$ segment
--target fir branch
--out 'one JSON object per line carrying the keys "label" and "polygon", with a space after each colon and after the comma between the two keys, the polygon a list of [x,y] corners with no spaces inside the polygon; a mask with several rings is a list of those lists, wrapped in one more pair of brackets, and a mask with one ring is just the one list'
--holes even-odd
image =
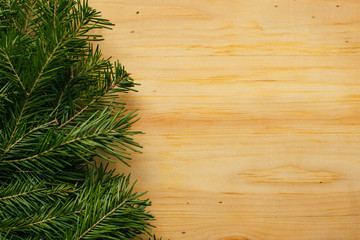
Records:
{"label": "fir branch", "polygon": [[100,99],[100,97],[94,99],[79,111],[65,122],[57,127],[59,129],[65,126],[81,114],[86,110],[94,103]]}
{"label": "fir branch", "polygon": [[[13,16],[11,15],[10,19],[11,19],[16,29],[17,28],[18,28],[17,24]],[[10,5],[10,0],[8,0],[8,4]]]}
{"label": "fir branch", "polygon": [[[27,92],[26,96],[27,96],[25,101],[20,112],[20,114],[13,130],[11,134],[10,138],[8,142],[10,143],[17,129],[21,120],[26,107],[35,88],[44,73],[45,68],[46,68],[51,61],[56,52],[63,43],[66,38],[68,31],[66,31],[66,32],[61,38],[61,39],[54,48],[49,56],[47,57],[45,62],[37,76],[29,92]],[[77,36],[79,32],[84,26],[84,21],[83,21],[74,32],[72,37],[77,37]]]}
{"label": "fir branch", "polygon": [[32,17],[31,12],[34,12],[33,8],[35,7],[36,3],[37,0],[32,0],[32,5],[30,6],[30,10],[28,10],[26,17],[26,19],[23,32],[27,34],[31,33],[29,32],[31,31],[27,32],[29,24],[31,21]]}
{"label": "fir branch", "polygon": [[[26,107],[30,99],[30,97],[34,89],[42,75],[44,70],[52,58],[56,51],[60,45],[61,41],[56,45],[56,46],[50,55],[47,59],[45,63],[41,69],[40,72],[33,85],[29,92],[27,92],[27,96],[25,101],[22,107],[21,111],[14,128],[11,134],[10,138],[8,142],[11,143],[13,137],[15,132],[16,132],[17,128],[18,127],[24,113]],[[65,36],[64,36],[62,40],[64,40]]]}
{"label": "fir branch", "polygon": [[[70,195],[75,193],[75,190],[73,186],[66,184],[60,184],[55,186],[45,182],[35,183],[30,183],[25,181],[24,183],[12,181],[10,184],[0,187],[0,195],[3,196],[0,200],[0,220],[16,217],[20,218],[21,216],[27,217],[36,212],[45,205],[47,204],[51,205],[54,201],[63,200],[69,197]],[[19,213],[19,208],[21,210]]]}
{"label": "fir branch", "polygon": [[42,189],[37,189],[35,190],[24,192],[17,194],[13,195],[0,198],[0,202],[1,201],[8,199],[15,198],[21,196],[28,195],[28,194],[36,192],[41,190]]}
{"label": "fir branch", "polygon": [[6,51],[3,50],[3,52],[11,68],[15,75],[17,80],[18,80],[18,82],[26,94],[28,94],[28,93],[25,88],[18,74],[14,68],[12,63],[11,62],[11,61],[8,54],[7,55]]}
{"label": "fir branch", "polygon": [[27,227],[29,227],[40,224],[60,218],[66,216],[73,215],[81,213],[81,211],[74,211],[74,212],[66,214],[67,215],[62,215],[56,216],[41,220],[42,221],[35,222],[27,225]]}
{"label": "fir branch", "polygon": [[3,156],[12,148],[24,138],[33,132],[43,128],[53,123],[57,124],[56,123],[58,122],[57,119],[55,119],[51,121],[43,124],[39,126],[35,127],[29,131],[25,133],[18,139],[12,144],[5,149],[3,155]]}
{"label": "fir branch", "polygon": [[[111,159],[101,154],[101,151],[109,154],[117,158],[127,165],[128,165],[125,160],[130,159],[125,148],[138,152],[131,146],[140,147],[137,143],[133,142],[131,138],[125,136],[135,134],[138,132],[131,132],[126,130],[134,123],[129,121],[137,116],[132,113],[126,113],[122,108],[115,114],[108,118],[113,111],[105,109],[102,113],[96,113],[68,134],[64,139],[64,141],[60,142],[55,145],[41,151],[36,154],[32,155],[17,159],[7,159],[0,162],[2,164],[10,164],[17,167],[24,166],[27,168],[30,166],[38,168],[41,167],[46,167],[49,171],[54,167],[56,171],[60,169],[58,165],[60,161],[49,164],[49,160],[48,158],[65,151],[76,155],[88,162],[84,157],[90,155],[97,156],[111,161]],[[29,161],[33,162],[37,165],[29,165]],[[120,121],[114,121],[121,116]],[[120,144],[118,145],[111,143],[116,142]],[[103,138],[107,135],[107,139]],[[97,127],[93,126],[100,125]]]}
{"label": "fir branch", "polygon": [[22,108],[20,112],[20,114],[16,121],[16,123],[11,133],[10,137],[8,141],[8,144],[10,144],[18,127],[24,113],[25,109],[26,106],[29,100],[29,93],[27,93],[27,97],[24,104],[23,104]]}
{"label": "fir branch", "polygon": [[56,26],[56,18],[57,6],[58,0],[55,0],[54,4],[53,17],[53,25],[55,29]]}
{"label": "fir branch", "polygon": [[[0,198],[0,202],[1,201],[9,199],[15,198],[37,192],[42,192],[47,189],[45,188],[39,188],[41,189],[36,189],[19,193],[14,195],[11,195]],[[58,190],[54,191],[46,191],[46,194],[49,195],[50,195],[63,192],[68,193],[74,193],[74,191],[64,190]]]}
{"label": "fir branch", "polygon": [[35,155],[30,156],[25,158],[19,159],[15,159],[5,160],[1,162],[4,163],[13,163],[25,161],[34,159],[40,156],[42,156],[48,153],[53,151],[58,148],[68,145],[77,141],[86,140],[86,139],[90,139],[97,136],[103,135],[105,134],[114,131],[111,129],[106,131],[97,133],[82,137],[79,137],[65,142],[44,151]]}
{"label": "fir branch", "polygon": [[27,93],[28,97],[27,99],[29,99],[36,86],[43,75],[44,73],[45,68],[46,68],[52,59],[56,52],[63,42],[65,40],[66,36],[65,33],[62,38],[55,47],[52,51],[50,55],[47,58],[38,75],[35,80],[33,85],[30,90],[28,94]]}
{"label": "fir branch", "polygon": [[[139,152],[140,145],[133,140],[132,135],[141,133],[129,130],[137,119],[135,112],[126,112],[125,103],[113,102],[119,93],[126,93],[136,85],[133,80],[119,63],[112,64],[109,59],[104,59],[98,47],[93,48],[92,43],[103,37],[91,33],[96,29],[109,29],[112,24],[89,6],[86,0],[40,0],[0,1],[0,189],[0,238],[25,240],[42,239],[115,239],[128,240],[142,236],[151,237],[150,231],[153,226],[149,223],[154,217],[145,209],[152,203],[147,199],[141,199],[144,194],[135,192],[129,178],[122,175],[116,175],[101,165],[97,166],[94,160],[96,156],[109,161],[117,158],[128,166],[131,151]],[[100,37],[93,41],[93,36]],[[88,165],[95,166],[89,170]]]}
{"label": "fir branch", "polygon": [[15,159],[1,161],[4,163],[10,163],[21,162],[29,160],[31,160],[40,156],[42,156],[58,148],[72,143],[80,140],[84,140],[90,138],[94,136],[98,135],[100,134],[96,134],[88,136],[84,137],[81,137],[74,139],[71,140],[63,143],[57,146],[55,146],[42,152],[35,155],[20,159]]}
{"label": "fir branch", "polygon": [[55,118],[57,118],[60,104],[63,98],[66,91],[67,91],[70,84],[74,79],[73,66],[71,66],[70,69],[71,73],[70,78],[67,82],[64,88],[61,92],[60,96],[57,102],[56,109]]}
{"label": "fir branch", "polygon": [[128,199],[126,199],[118,205],[109,212],[106,214],[95,223],[89,228],[78,238],[76,239],[80,240],[82,238],[95,227],[99,224],[105,219],[113,213],[127,202]]}

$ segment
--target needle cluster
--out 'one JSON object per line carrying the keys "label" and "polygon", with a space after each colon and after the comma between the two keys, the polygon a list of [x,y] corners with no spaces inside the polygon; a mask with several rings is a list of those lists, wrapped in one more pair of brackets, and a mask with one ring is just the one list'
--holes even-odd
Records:
{"label": "needle cluster", "polygon": [[24,0],[20,1],[0,0],[0,239],[135,239],[146,236],[155,239],[149,232],[153,226],[149,223],[154,217],[145,209],[150,205],[150,201],[144,198],[142,193],[136,193],[128,176],[115,174],[104,166],[95,164],[94,158],[100,158],[112,161],[116,158],[127,165],[130,158],[130,152],[139,152],[140,145],[133,140],[133,136],[141,132],[131,130],[132,124],[138,119],[135,112],[126,110],[125,104],[117,100],[122,94],[134,90],[135,82],[119,63],[114,63],[103,57],[96,41],[102,40],[102,35],[95,34],[97,29],[108,29],[113,25],[107,20],[102,18],[99,12],[89,6],[86,0]]}

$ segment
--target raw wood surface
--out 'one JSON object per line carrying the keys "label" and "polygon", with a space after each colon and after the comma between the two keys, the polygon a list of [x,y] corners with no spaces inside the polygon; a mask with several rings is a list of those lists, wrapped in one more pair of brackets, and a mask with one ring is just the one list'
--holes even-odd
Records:
{"label": "raw wood surface", "polygon": [[[131,172],[134,179],[138,178],[137,191],[148,190],[153,203],[151,210],[157,217],[155,233],[167,239],[209,240],[268,240],[302,239],[321,240],[360,240],[360,1],[356,0],[182,0],[92,0],[91,4],[116,25],[112,31],[102,31],[106,40],[101,43],[104,55],[119,59],[140,85],[139,92],[120,97],[133,109],[139,109],[140,121],[134,127],[147,133],[136,138],[144,147],[143,154],[133,155]],[[130,171],[119,163],[115,166],[120,171]]]}

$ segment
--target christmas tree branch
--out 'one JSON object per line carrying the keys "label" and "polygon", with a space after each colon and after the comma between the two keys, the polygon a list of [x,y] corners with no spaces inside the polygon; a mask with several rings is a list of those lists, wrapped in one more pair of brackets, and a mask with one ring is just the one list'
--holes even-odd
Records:
{"label": "christmas tree branch", "polygon": [[128,176],[114,174],[114,170],[110,170],[95,161],[95,156],[112,162],[115,157],[127,165],[131,151],[139,152],[140,145],[133,140],[132,136],[141,132],[131,131],[131,127],[138,119],[134,111],[127,111],[124,104],[115,101],[119,93],[125,93],[133,89],[136,84],[120,64],[103,58],[99,46],[93,47],[93,41],[102,40],[102,36],[91,34],[94,29],[108,29],[112,24],[88,5],[87,0],[38,0],[0,1],[0,171],[0,238],[18,240],[53,239],[63,240],[86,239],[112,239],[129,240],[142,236],[151,237],[150,230],[154,227],[149,223],[154,217],[145,209],[152,204],[148,199],[142,199],[143,193],[133,192],[133,187]]}
{"label": "christmas tree branch", "polygon": [[100,97],[95,99],[94,99],[79,111],[70,118],[65,122],[57,127],[59,129],[65,126],[81,114],[87,109],[94,103],[100,99]]}
{"label": "christmas tree branch", "polygon": [[4,55],[8,62],[12,70],[15,75],[17,80],[18,80],[18,82],[26,94],[28,94],[18,74],[14,68],[12,63],[11,62],[11,61],[8,54],[7,53],[7,52],[2,49],[0,50],[2,50]]}
{"label": "christmas tree branch", "polygon": [[25,133],[12,144],[13,145],[7,146],[9,147],[4,150],[3,156],[12,148],[24,138],[33,132],[43,128],[53,123],[57,123],[57,120],[55,119],[51,121],[50,121],[39,126],[35,127],[29,131]]}
{"label": "christmas tree branch", "polygon": [[105,219],[113,213],[127,202],[128,199],[126,199],[118,205],[109,212],[106,214],[95,223],[82,234],[78,239],[79,240],[82,238],[95,227],[99,224]]}
{"label": "christmas tree branch", "polygon": [[17,194],[13,195],[0,198],[0,202],[1,201],[8,199],[15,198],[21,196],[28,195],[28,194],[36,192],[41,191],[41,189],[35,189],[37,190],[33,190],[25,192],[24,192]]}
{"label": "christmas tree branch", "polygon": [[29,227],[40,224],[57,219],[61,217],[73,215],[81,213],[81,211],[74,211],[74,212],[66,214],[67,215],[63,215],[55,216],[50,218],[44,219],[40,221],[32,223],[27,225]]}
{"label": "christmas tree branch", "polygon": [[[41,69],[39,73],[37,78],[36,78],[34,83],[32,87],[29,92],[26,93],[26,99],[23,105],[18,118],[10,136],[8,143],[12,143],[11,142],[19,124],[22,119],[24,112],[29,101],[32,93],[35,87],[42,75],[44,70],[51,59],[55,53],[61,42],[59,42],[53,50],[49,57],[47,59],[45,63]],[[65,36],[64,37],[65,39]]]}
{"label": "christmas tree branch", "polygon": [[[45,62],[42,66],[29,92],[27,92],[27,96],[25,101],[20,112],[20,114],[13,130],[10,137],[8,142],[10,143],[14,135],[21,120],[26,107],[29,102],[31,95],[33,92],[36,86],[43,75],[46,68],[51,61],[53,57],[57,51],[66,39],[68,32],[67,30],[63,35],[60,40],[52,50],[52,51],[48,57],[46,58]],[[82,19],[81,23],[71,36],[73,38],[77,38],[80,31],[84,28],[86,20]]]}
{"label": "christmas tree branch", "polygon": [[[80,137],[77,137],[68,141],[66,141],[58,145],[52,147],[46,150],[41,152],[34,155],[19,159],[17,159],[3,160],[2,163],[16,163],[35,159],[39,157],[49,153],[57,149],[78,141],[80,141],[90,139],[98,136],[105,135],[115,130],[116,134],[120,129],[115,125],[116,126],[110,126],[110,128],[106,130],[98,131],[94,133]],[[100,119],[105,116],[99,114],[99,118],[95,118],[95,115],[93,115],[94,119],[90,119],[79,127],[79,129],[85,128],[85,130],[89,129],[89,126],[90,126],[91,129],[91,124],[87,125],[92,122],[89,120],[94,120],[95,123],[98,119],[102,120]],[[113,117],[114,119],[119,115],[114,115]],[[132,117],[132,116],[127,115],[127,118]],[[127,126],[126,125],[121,127],[123,128]],[[70,136],[67,137],[71,137],[71,134]]]}

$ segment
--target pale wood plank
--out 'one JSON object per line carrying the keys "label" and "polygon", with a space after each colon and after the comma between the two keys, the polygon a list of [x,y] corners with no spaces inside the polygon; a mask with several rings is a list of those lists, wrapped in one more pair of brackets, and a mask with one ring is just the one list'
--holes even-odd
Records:
{"label": "pale wood plank", "polygon": [[[142,119],[135,127],[147,133],[136,138],[144,147],[142,155],[134,155],[131,172],[134,178],[138,178],[138,191],[148,190],[154,204],[151,210],[158,219],[156,233],[172,239],[220,239],[224,240],[255,239],[360,239],[360,160],[360,54],[360,1],[338,1],[307,0],[301,1],[277,0],[207,0],[192,1],[158,0],[92,0],[91,3],[116,25],[113,31],[102,32],[107,40],[101,44],[105,55],[121,61],[136,80],[142,84],[138,88],[139,92],[120,97],[133,109],[140,109],[139,114]],[[118,171],[131,171],[120,164],[116,164]]]}

